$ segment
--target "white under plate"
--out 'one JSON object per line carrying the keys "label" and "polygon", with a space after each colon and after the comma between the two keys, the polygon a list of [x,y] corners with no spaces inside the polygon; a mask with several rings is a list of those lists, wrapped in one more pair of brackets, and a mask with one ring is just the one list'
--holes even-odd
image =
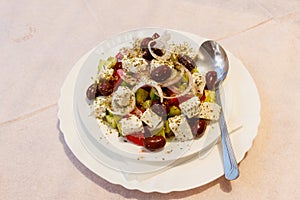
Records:
{"label": "white under plate", "polygon": [[[165,163],[161,161],[162,157],[155,158],[151,156],[146,160],[141,159],[137,159],[136,154],[129,151],[124,158],[119,148],[113,151],[105,145],[110,145],[111,141],[107,139],[106,143],[99,143],[82,124],[81,111],[78,112],[78,93],[83,87],[85,94],[86,85],[78,87],[79,76],[84,77],[93,77],[97,70],[93,62],[93,67],[94,71],[83,73],[82,69],[86,66],[92,55],[104,55],[97,47],[89,52],[78,61],[68,76],[61,90],[61,96],[59,102],[59,111],[58,116],[60,120],[60,128],[64,134],[66,142],[72,151],[81,162],[91,170],[103,178],[112,183],[119,184],[129,189],[137,189],[146,192],[151,192],[155,191],[164,193],[174,191],[180,191],[200,186],[213,180],[223,175],[222,152],[220,144],[213,145],[219,133],[212,137],[204,140],[205,142],[209,141],[207,147],[214,145],[209,153],[205,158],[201,159],[197,156],[187,157],[174,162],[170,159],[167,168]],[[233,105],[231,111],[228,116],[229,129],[235,127],[229,125],[238,123],[243,127],[231,135],[233,147],[238,161],[241,161],[245,154],[250,148],[257,133],[258,126],[260,121],[260,105],[259,96],[254,81],[246,69],[241,62],[228,52],[230,67],[229,75],[224,84],[225,104]],[[155,32],[160,32],[166,29],[147,28],[120,34],[127,37],[115,37],[105,43],[120,48],[119,44],[124,42],[124,38],[128,41],[132,39],[132,33],[139,33],[142,38],[146,34],[151,35]],[[204,39],[189,33],[178,32],[173,30],[167,30],[173,33],[182,34],[200,46]],[[185,153],[185,155],[191,155],[203,148],[202,146],[191,153]],[[181,181],[177,181],[178,179],[177,174],[180,174]],[[110,56],[117,52],[109,52]],[[73,97],[76,97],[76,102],[73,101]],[[230,93],[231,98],[226,97]],[[230,88],[227,93],[226,88]],[[207,137],[210,135],[206,133]]]}

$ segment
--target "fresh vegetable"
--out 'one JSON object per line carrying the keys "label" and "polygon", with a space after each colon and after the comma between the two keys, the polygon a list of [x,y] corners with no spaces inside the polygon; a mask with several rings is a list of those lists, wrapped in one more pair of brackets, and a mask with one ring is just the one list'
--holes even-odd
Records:
{"label": "fresh vegetable", "polygon": [[150,94],[150,99],[153,100],[158,100],[159,98],[158,94],[157,96],[157,90],[156,92],[155,88],[151,88],[150,92],[149,96]]}
{"label": "fresh vegetable", "polygon": [[140,146],[144,146],[144,139],[145,139],[142,133],[140,133],[138,134],[126,135],[125,138],[126,136],[127,140],[135,144]]}
{"label": "fresh vegetable", "polygon": [[114,117],[110,115],[106,115],[105,118],[109,125],[113,128],[117,128],[117,123],[114,118]]}
{"label": "fresh vegetable", "polygon": [[170,111],[168,115],[168,117],[172,117],[178,115],[182,114],[181,113],[181,110],[176,106],[172,105],[174,106],[171,106]]}
{"label": "fresh vegetable", "polygon": [[211,90],[204,90],[205,96],[205,101],[214,103],[215,101],[216,103],[216,95],[215,91]]}
{"label": "fresh vegetable", "polygon": [[145,109],[150,108],[152,104],[152,100],[147,100],[142,103],[142,107]]}
{"label": "fresh vegetable", "polygon": [[135,96],[136,94],[136,102],[139,104],[143,104],[147,98],[149,94],[150,93],[145,90],[141,88],[140,88],[136,91]]}

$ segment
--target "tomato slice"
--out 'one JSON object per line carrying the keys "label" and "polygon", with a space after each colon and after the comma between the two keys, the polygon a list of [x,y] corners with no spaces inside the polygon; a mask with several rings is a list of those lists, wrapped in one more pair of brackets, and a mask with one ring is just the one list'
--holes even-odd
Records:
{"label": "tomato slice", "polygon": [[145,138],[143,134],[144,133],[135,133],[133,134],[124,136],[128,139],[127,140],[135,144],[140,146],[144,146],[143,142]]}
{"label": "tomato slice", "polygon": [[[114,91],[116,90],[123,81],[120,76],[118,72],[119,70],[122,71],[122,69],[115,68],[114,71],[113,75],[114,79],[115,80],[111,83],[114,85]],[[117,64],[114,66],[117,66],[118,62]]]}
{"label": "tomato slice", "polygon": [[114,67],[113,67],[116,72],[118,69],[122,69],[122,62],[117,62]]}
{"label": "tomato slice", "polygon": [[179,106],[179,102],[178,98],[171,98],[173,99],[168,99],[168,103],[170,106],[174,106],[173,105],[177,107]]}
{"label": "tomato slice", "polygon": [[200,100],[202,102],[204,102],[206,98],[205,92],[203,90],[203,94]]}

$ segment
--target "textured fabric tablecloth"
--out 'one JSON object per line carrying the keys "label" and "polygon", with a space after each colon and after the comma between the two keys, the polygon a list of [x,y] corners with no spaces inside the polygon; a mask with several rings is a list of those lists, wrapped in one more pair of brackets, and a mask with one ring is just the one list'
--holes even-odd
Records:
{"label": "textured fabric tablecloth", "polygon": [[[128,0],[107,1],[109,0],[39,1],[30,0],[22,1],[13,0],[0,2],[0,148],[0,199],[6,200],[17,199],[181,199],[298,199],[300,195],[300,163],[299,159],[300,131],[299,115],[300,109],[300,0],[284,0],[211,0],[163,0],[159,1],[145,0],[140,1]],[[68,73],[81,56],[100,42],[120,32],[141,27],[163,27],[185,31],[218,41],[244,63],[256,83],[261,100],[261,121],[257,136],[252,147],[240,165],[240,178],[230,183],[222,177],[201,187],[182,192],[174,192],[166,194],[152,193],[148,194],[138,191],[127,190],[121,186],[111,184],[93,173],[82,164],[69,149],[60,130],[57,115],[60,89]]]}

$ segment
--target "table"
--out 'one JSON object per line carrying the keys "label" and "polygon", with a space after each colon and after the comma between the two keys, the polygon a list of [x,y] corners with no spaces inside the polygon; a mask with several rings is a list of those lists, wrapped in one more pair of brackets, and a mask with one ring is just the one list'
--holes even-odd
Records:
{"label": "table", "polygon": [[[297,114],[300,110],[300,77],[299,57],[300,53],[300,1],[296,0],[285,1],[281,0],[242,0],[238,1],[170,0],[155,1],[147,0],[139,1],[127,0],[109,1],[105,0],[43,1],[14,1],[0,2],[0,63],[1,69],[0,84],[0,199],[205,199],[296,199],[300,194],[298,187],[300,183],[299,161],[300,129],[299,118]],[[166,194],[152,193],[148,194],[114,185],[94,174],[77,159],[68,147],[60,130],[57,115],[60,89],[66,77],[78,59],[97,44],[115,34],[130,29],[155,26],[181,30],[216,40],[243,62],[256,83],[261,100],[261,121],[257,136],[252,147],[240,165],[240,177],[236,180],[228,183],[223,176],[203,186],[183,192],[173,192]]]}

